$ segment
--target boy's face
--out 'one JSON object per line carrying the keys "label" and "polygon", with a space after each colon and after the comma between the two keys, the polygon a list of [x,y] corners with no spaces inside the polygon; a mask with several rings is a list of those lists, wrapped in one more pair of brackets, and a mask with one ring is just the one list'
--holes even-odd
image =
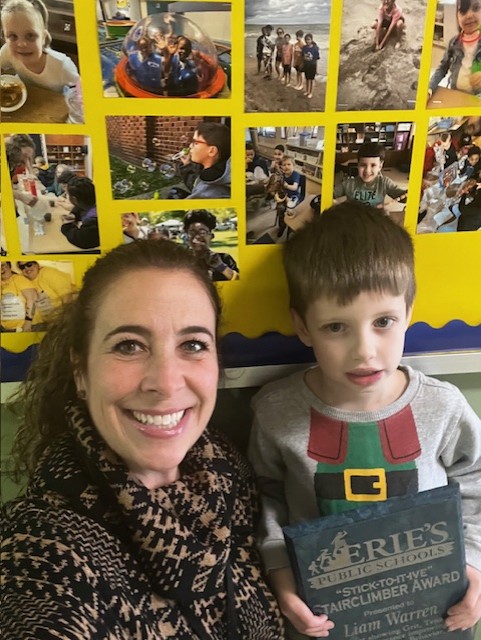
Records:
{"label": "boy's face", "polygon": [[190,146],[190,152],[192,161],[200,164],[204,166],[209,166],[214,163],[217,156],[217,147],[208,144],[204,137],[197,131],[195,131]]}
{"label": "boy's face", "polygon": [[316,376],[313,391],[328,405],[351,410],[375,410],[386,406],[398,398],[404,390],[405,383],[404,376],[398,369],[403,351],[405,334],[411,317],[411,310],[407,310],[404,295],[396,296],[386,293],[362,292],[349,304],[342,306],[334,299],[321,296],[309,305],[304,321],[296,312],[292,311],[297,333],[304,344],[313,348],[319,368],[314,371]]}
{"label": "boy's face", "polygon": [[13,13],[6,14],[2,20],[2,25],[4,36],[8,43],[11,52],[14,58],[23,62],[26,66],[38,62],[43,54],[43,47],[45,39],[45,30],[41,18],[37,14],[35,10],[29,11],[17,11]]}
{"label": "boy's face", "polygon": [[278,163],[280,163],[282,161],[283,153],[281,150],[275,149],[274,152],[274,160]]}
{"label": "boy's face", "polygon": [[293,172],[294,169],[293,164],[291,160],[284,160],[282,163],[282,170],[285,175],[290,176]]}
{"label": "boy's face", "polygon": [[473,154],[468,157],[468,162],[471,166],[475,166],[479,161],[480,159],[480,155],[478,154]]}
{"label": "boy's face", "polygon": [[358,174],[361,179],[364,183],[368,184],[374,180],[379,174],[381,170],[383,165],[383,161],[378,157],[365,157],[363,158],[359,158],[358,163]]}
{"label": "boy's face", "polygon": [[290,41],[290,35],[286,34],[284,37],[285,43],[287,43],[287,45]]}
{"label": "boy's face", "polygon": [[462,31],[468,35],[474,34],[478,29],[480,25],[481,21],[481,0],[471,0],[470,6],[467,12],[463,14],[459,11],[457,12],[458,20],[459,25]]}

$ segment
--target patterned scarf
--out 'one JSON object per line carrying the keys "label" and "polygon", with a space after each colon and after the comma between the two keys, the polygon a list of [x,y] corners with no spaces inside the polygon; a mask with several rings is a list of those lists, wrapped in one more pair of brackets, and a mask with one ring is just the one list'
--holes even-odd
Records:
{"label": "patterned scarf", "polygon": [[[181,467],[181,478],[172,484],[151,490],[135,481],[129,474],[124,464],[106,444],[92,425],[90,416],[81,404],[73,404],[66,410],[72,431],[55,444],[43,461],[39,487],[55,500],[59,494],[67,499],[70,507],[96,521],[124,544],[150,581],[152,591],[160,597],[176,601],[192,630],[202,639],[223,638],[234,640],[247,637],[274,638],[282,635],[271,635],[274,628],[280,629],[272,597],[264,588],[252,534],[256,501],[249,467],[238,454],[229,448],[219,435],[205,431],[188,453]],[[243,609],[253,592],[253,583],[259,593],[255,593],[262,606],[266,633],[247,635],[239,618],[245,617]]]}

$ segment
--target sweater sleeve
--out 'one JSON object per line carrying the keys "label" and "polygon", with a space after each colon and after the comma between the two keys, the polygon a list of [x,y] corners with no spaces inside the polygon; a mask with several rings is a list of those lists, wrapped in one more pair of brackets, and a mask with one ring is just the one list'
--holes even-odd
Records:
{"label": "sweater sleeve", "polygon": [[31,508],[27,511],[13,515],[10,521],[11,527],[6,526],[6,534],[2,542],[3,603],[0,612],[0,626],[3,640],[20,640],[49,639],[80,640],[100,637],[97,586],[85,558],[70,547],[67,540],[61,542],[56,530],[55,517],[50,524],[45,509]]}
{"label": "sweater sleeve", "polygon": [[385,193],[394,199],[398,198],[406,194],[407,190],[401,188],[393,182],[390,178],[383,176],[384,188]]}
{"label": "sweater sleeve", "polygon": [[455,39],[452,39],[449,43],[447,48],[442,59],[434,73],[431,77],[429,83],[429,88],[432,92],[437,88],[441,80],[445,77],[449,70],[451,66],[451,62],[453,53],[453,46]]}
{"label": "sweater sleeve", "polygon": [[99,237],[98,226],[91,224],[83,224],[79,227],[73,222],[66,223],[61,226],[61,232],[71,244],[82,249],[92,249],[98,247],[100,243]]}
{"label": "sweater sleeve", "polygon": [[441,456],[448,478],[449,482],[457,482],[460,487],[467,563],[481,571],[481,420],[470,406],[458,389],[454,390],[458,398],[458,402]]}
{"label": "sweater sleeve", "polygon": [[260,551],[267,571],[279,568],[290,566],[285,544],[282,527],[288,524],[288,507],[285,496],[284,479],[285,473],[281,454],[276,442],[269,435],[269,431],[263,428],[259,412],[254,403],[254,420],[249,443],[248,456],[256,473],[262,506],[259,533]]}

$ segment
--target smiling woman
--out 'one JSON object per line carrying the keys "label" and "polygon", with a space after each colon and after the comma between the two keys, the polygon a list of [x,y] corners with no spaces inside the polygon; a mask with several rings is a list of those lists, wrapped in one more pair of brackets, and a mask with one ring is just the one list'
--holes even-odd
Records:
{"label": "smiling woman", "polygon": [[[218,373],[216,338],[220,309],[219,297],[207,271],[191,252],[169,241],[148,240],[119,247],[100,259],[86,274],[78,298],[66,304],[46,335],[19,396],[25,409],[24,424],[15,446],[17,469],[31,475],[26,497],[7,506],[3,571],[8,604],[0,615],[1,628],[17,639],[39,637],[47,628],[53,637],[91,638],[157,638],[233,640],[275,640],[285,637],[280,614],[262,575],[253,532],[258,505],[250,467],[221,436],[207,428],[215,404]],[[32,614],[25,615],[24,600],[28,593]]]}

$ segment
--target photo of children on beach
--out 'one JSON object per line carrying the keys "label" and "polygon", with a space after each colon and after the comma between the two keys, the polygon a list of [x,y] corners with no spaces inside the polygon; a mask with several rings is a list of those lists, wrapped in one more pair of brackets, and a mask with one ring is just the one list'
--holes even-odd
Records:
{"label": "photo of children on beach", "polygon": [[231,187],[231,143],[230,118],[225,117],[179,116],[108,116],[106,120],[111,174],[112,197],[116,199],[184,199],[229,198]]}
{"label": "photo of children on beach", "polygon": [[209,2],[189,3],[175,11],[171,10],[172,3],[135,0],[120,5],[112,0],[97,0],[97,19],[104,97],[177,98],[203,98],[230,97],[231,77],[231,4],[226,2]]}
{"label": "photo of children on beach", "polygon": [[329,31],[331,4],[329,0],[319,4],[294,5],[286,0],[245,0],[245,111],[250,112],[303,112],[324,110],[328,60]]}
{"label": "photo of children on beach", "polygon": [[367,110],[414,109],[416,100],[421,54],[424,43],[423,39],[426,7],[426,0],[366,0],[362,3],[355,0],[344,0],[341,33],[340,64],[338,81],[337,108],[342,111]]}
{"label": "photo of children on beach", "polygon": [[16,210],[18,230],[22,252],[27,254],[62,253],[75,253],[79,252],[98,253],[100,244],[95,189],[92,179],[92,167],[90,138],[82,135],[44,134],[20,134],[7,134],[4,139],[13,195],[13,205]]}
{"label": "photo of children on beach", "polygon": [[425,158],[423,170],[422,196],[419,209],[417,233],[439,233],[469,231],[477,231],[481,229],[481,119],[477,117],[436,117],[430,119],[426,145]]}
{"label": "photo of children on beach", "polygon": [[0,71],[1,118],[3,122],[83,123],[84,119],[73,3],[60,3],[55,0],[1,0]]}
{"label": "photo of children on beach", "polygon": [[320,195],[321,190],[324,146],[324,128],[316,126],[299,127],[268,127],[248,128],[245,133],[246,165],[246,213],[247,221],[246,240],[247,244],[275,244],[285,242],[291,234],[298,229],[314,215],[320,213],[321,202]]}
{"label": "photo of children on beach", "polygon": [[69,262],[23,259],[15,262],[7,261],[1,261],[1,333],[12,333],[28,331],[46,331],[49,324],[55,316],[55,311],[64,303],[69,301],[75,293],[73,264]]}
{"label": "photo of children on beach", "polygon": [[237,216],[235,208],[211,208],[210,209],[176,210],[148,212],[126,212],[121,215],[121,219],[124,243],[129,243],[144,239],[167,240],[181,243],[196,255],[207,267],[212,279],[216,281],[230,281],[239,279],[238,252]]}
{"label": "photo of children on beach", "polygon": [[334,188],[334,195],[335,202],[350,200],[385,209],[391,218],[403,226],[414,134],[414,126],[412,122],[363,122],[338,125],[337,131]]}
{"label": "photo of children on beach", "polygon": [[481,106],[481,2],[477,0],[440,0],[437,4],[434,31],[430,78],[428,95],[429,101],[428,108],[457,107],[477,107]]}

